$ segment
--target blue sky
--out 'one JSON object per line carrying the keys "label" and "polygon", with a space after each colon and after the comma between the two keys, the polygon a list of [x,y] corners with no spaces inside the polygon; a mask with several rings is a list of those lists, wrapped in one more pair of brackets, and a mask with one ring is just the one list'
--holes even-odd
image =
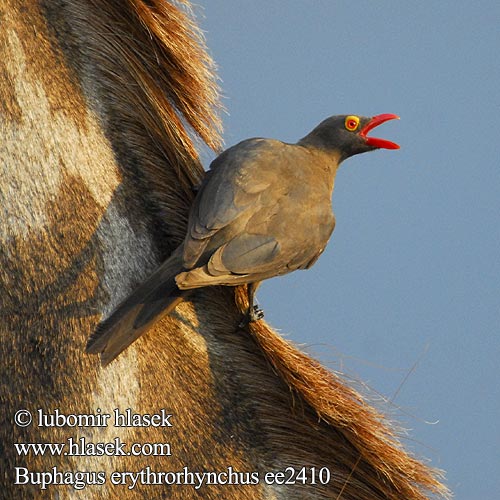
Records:
{"label": "blue sky", "polygon": [[395,397],[394,404],[382,407],[410,431],[404,445],[447,471],[448,483],[458,499],[500,499],[500,164],[498,150],[500,135],[500,3],[491,1],[473,2],[328,1],[198,0],[194,11],[205,33],[211,54],[217,62],[228,114],[224,116],[226,146],[255,135],[295,142],[329,115],[397,113],[402,121],[385,124],[375,134],[400,143],[400,151],[379,151],[351,158],[343,164],[337,176],[333,205],[338,224],[327,249],[313,269],[265,282],[257,296],[270,324],[333,369],[347,373],[372,400]]}

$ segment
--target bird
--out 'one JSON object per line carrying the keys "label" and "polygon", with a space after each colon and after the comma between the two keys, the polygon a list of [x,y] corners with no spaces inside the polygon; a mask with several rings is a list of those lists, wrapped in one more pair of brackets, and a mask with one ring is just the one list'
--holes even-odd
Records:
{"label": "bird", "polygon": [[350,156],[378,149],[400,149],[397,143],[366,135],[374,128],[389,120],[400,118],[393,114],[381,114],[371,117],[352,115],[336,115],[325,119],[308,134],[294,144],[266,138],[250,138],[230,147],[213,160],[198,190],[190,210],[185,238],[176,250],[105,319],[101,321],[87,343],[86,353],[101,355],[101,364],[106,366],[153,325],[158,319],[171,312],[193,289],[218,285],[232,286],[248,285],[249,306],[241,325],[260,320],[264,315],[253,300],[260,281],[297,270],[310,268],[323,252],[335,226],[332,202],[335,175],[340,164]]}

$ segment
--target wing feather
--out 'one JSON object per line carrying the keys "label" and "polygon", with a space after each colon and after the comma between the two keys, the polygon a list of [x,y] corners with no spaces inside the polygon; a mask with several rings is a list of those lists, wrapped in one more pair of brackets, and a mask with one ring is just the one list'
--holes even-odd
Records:
{"label": "wing feather", "polygon": [[207,247],[209,239],[216,233],[229,225],[254,208],[262,193],[277,183],[277,176],[276,171],[265,167],[279,161],[284,144],[279,141],[264,139],[248,139],[227,150],[212,162],[210,169],[200,188],[191,210],[187,234],[184,244],[184,252],[183,256],[185,267],[190,268],[194,267]]}

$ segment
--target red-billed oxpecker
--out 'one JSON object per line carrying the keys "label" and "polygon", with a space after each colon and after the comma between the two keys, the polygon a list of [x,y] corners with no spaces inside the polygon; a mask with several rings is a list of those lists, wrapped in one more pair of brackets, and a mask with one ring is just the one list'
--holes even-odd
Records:
{"label": "red-billed oxpecker", "polygon": [[100,353],[103,365],[108,364],[162,316],[172,311],[192,289],[216,285],[234,286],[248,284],[249,308],[241,325],[261,318],[264,314],[253,304],[255,291],[262,280],[312,266],[324,250],[335,226],[331,200],[336,172],[341,162],[354,155],[381,148],[398,149],[398,144],[366,135],[377,126],[398,116],[391,114],[383,114],[370,118],[351,115],[329,117],[294,145],[271,139],[255,138],[243,141],[225,151],[213,161],[200,187],[190,211],[185,240],[163,264],[101,323],[88,342],[87,352]]}

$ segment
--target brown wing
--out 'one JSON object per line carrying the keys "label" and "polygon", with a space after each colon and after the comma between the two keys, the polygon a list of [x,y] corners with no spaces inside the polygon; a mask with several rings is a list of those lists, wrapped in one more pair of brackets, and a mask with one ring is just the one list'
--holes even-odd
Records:
{"label": "brown wing", "polygon": [[238,144],[227,150],[214,160],[206,177],[201,186],[190,213],[187,233],[184,243],[183,259],[186,269],[194,267],[205,250],[211,237],[216,233],[231,224],[236,222],[249,211],[255,208],[261,193],[277,182],[277,172],[271,166],[280,161],[281,151],[285,145],[278,141],[263,139],[249,139]]}

